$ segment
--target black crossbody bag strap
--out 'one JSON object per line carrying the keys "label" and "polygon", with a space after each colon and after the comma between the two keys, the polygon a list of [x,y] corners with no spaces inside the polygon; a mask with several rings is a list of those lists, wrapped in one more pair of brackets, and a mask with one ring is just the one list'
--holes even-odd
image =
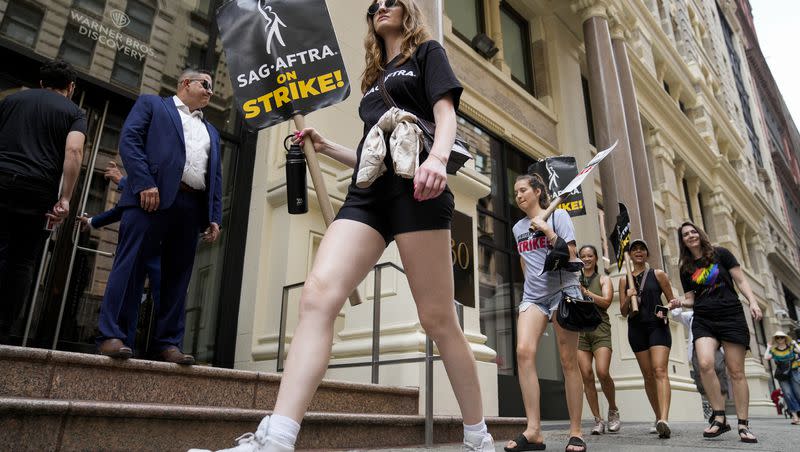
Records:
{"label": "black crossbody bag strap", "polygon": [[[389,93],[385,86],[385,71],[382,71],[379,77],[379,85],[381,96],[385,104],[389,108],[393,108],[391,107],[399,108]],[[429,136],[433,138],[434,134],[429,128],[426,120],[418,117],[417,124],[423,132]]]}
{"label": "black crossbody bag strap", "polygon": [[396,104],[387,91],[385,85],[385,80],[386,74],[385,70],[380,73],[379,78],[379,85],[381,96],[385,104],[389,109],[393,107],[398,108]]}

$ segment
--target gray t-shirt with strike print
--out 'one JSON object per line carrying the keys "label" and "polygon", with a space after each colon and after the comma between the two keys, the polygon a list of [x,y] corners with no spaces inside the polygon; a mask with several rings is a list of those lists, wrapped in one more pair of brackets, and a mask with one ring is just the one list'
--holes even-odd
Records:
{"label": "gray t-shirt with strike print", "polygon": [[[525,280],[522,302],[531,302],[553,294],[566,287],[579,284],[577,272],[569,272],[561,270],[542,273],[546,256],[551,248],[548,240],[541,231],[532,232],[529,230],[531,223],[530,218],[525,217],[514,225],[513,230],[518,252],[525,264]],[[575,241],[574,227],[568,213],[562,209],[557,209],[549,219],[548,223],[558,236],[568,243]]]}

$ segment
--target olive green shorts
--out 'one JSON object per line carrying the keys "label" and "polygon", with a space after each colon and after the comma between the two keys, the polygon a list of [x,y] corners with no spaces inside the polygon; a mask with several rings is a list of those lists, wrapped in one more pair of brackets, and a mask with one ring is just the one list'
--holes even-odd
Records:
{"label": "olive green shorts", "polygon": [[580,333],[578,345],[578,350],[593,352],[600,348],[606,347],[612,350],[611,329],[609,321],[603,321],[593,332],[584,332]]}

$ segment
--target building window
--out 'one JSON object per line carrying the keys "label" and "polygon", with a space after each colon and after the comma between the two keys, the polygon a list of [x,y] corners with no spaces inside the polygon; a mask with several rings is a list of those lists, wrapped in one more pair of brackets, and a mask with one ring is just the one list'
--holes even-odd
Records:
{"label": "building window", "polygon": [[59,52],[59,57],[77,67],[88,69],[90,67],[92,57],[95,47],[96,41],[80,33],[77,25],[69,24],[66,28]]}
{"label": "building window", "polygon": [[502,3],[500,9],[501,29],[503,37],[503,48],[504,60],[511,70],[512,78],[519,84],[529,92],[534,93],[533,80],[531,65],[529,35],[530,37],[528,22],[520,15],[505,3]]}
{"label": "building window", "polygon": [[695,221],[692,209],[692,204],[687,181],[686,179],[682,179],[682,185],[684,196],[685,201],[687,206],[688,215],[691,221]]}
{"label": "building window", "polygon": [[215,74],[217,65],[219,61],[219,55],[216,55],[212,63],[213,67],[208,69],[207,57],[208,51],[208,47],[192,43],[188,48],[186,60],[186,67],[196,68],[209,70]]}
{"label": "building window", "polygon": [[144,66],[144,59],[140,59],[125,55],[124,53],[118,53],[114,65],[112,72],[112,79],[119,83],[135,90],[138,90],[140,84],[142,71]]}
{"label": "building window", "polygon": [[20,43],[28,47],[34,47],[44,14],[42,10],[26,3],[16,2],[12,2],[8,4],[2,24],[0,24],[0,33],[7,37]]}
{"label": "building window", "polygon": [[725,16],[718,6],[718,12],[725,42],[730,60],[734,78],[742,109],[743,118],[748,132],[748,137],[751,144],[753,157],[757,165],[763,169],[763,161],[759,149],[759,139],[755,133],[755,129],[750,107],[750,99],[745,87],[744,79],[742,74],[741,63],[734,42],[734,33]]}
{"label": "building window", "polygon": [[484,32],[482,0],[445,0],[445,10],[452,23],[453,32],[462,39],[469,43],[478,34]]}
{"label": "building window", "polygon": [[129,16],[130,22],[126,28],[127,32],[140,38],[145,40],[149,40],[149,38],[155,13],[155,8],[139,0],[129,0],[127,5],[126,14]]}
{"label": "building window", "polygon": [[93,14],[97,16],[102,17],[105,7],[105,0],[73,0],[73,7]]}

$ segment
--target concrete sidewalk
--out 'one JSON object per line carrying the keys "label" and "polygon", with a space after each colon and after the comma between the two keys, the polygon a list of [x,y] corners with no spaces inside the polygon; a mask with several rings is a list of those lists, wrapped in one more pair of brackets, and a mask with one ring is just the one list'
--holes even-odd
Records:
{"label": "concrete sidewalk", "polygon": [[[787,452],[800,450],[800,425],[791,425],[788,419],[774,418],[755,418],[751,420],[751,428],[760,441],[756,444],[747,444],[740,442],[736,430],[736,418],[728,418],[733,430],[713,439],[702,439],[702,432],[706,424],[699,422],[679,422],[671,423],[672,435],[670,439],[659,439],[656,434],[648,434],[651,424],[623,423],[620,433],[594,436],[588,434],[593,424],[587,422],[582,426],[589,451],[621,451],[659,451],[664,452],[668,450],[697,452],[711,450],[734,450]],[[566,432],[568,424],[560,422],[548,422],[543,425],[545,442],[549,451],[564,451],[568,437]],[[417,452],[429,451],[446,452],[461,452],[461,445],[436,446],[432,449],[420,448],[390,449],[380,449],[380,451]],[[496,444],[496,452],[503,452],[503,444]],[[378,452],[378,450],[360,449],[359,452]]]}

